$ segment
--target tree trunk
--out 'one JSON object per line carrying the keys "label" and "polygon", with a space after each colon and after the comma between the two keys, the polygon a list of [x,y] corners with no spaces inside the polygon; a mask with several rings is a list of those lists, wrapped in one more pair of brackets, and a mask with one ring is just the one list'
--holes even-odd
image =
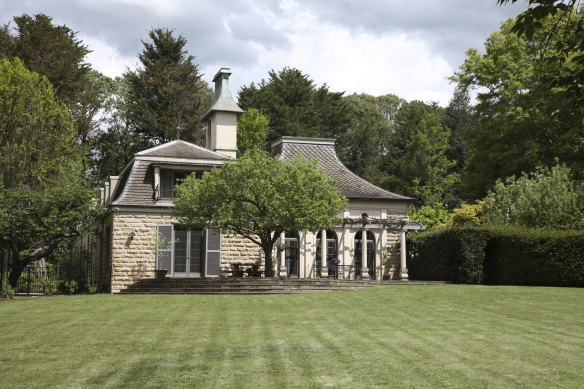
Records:
{"label": "tree trunk", "polygon": [[19,263],[12,265],[10,272],[10,274],[8,280],[12,288],[15,288],[18,280],[19,279],[21,274],[25,268],[26,266]]}
{"label": "tree trunk", "polygon": [[269,247],[265,246],[262,247],[264,252],[265,260],[265,277],[273,277],[273,273],[272,258],[273,245]]}

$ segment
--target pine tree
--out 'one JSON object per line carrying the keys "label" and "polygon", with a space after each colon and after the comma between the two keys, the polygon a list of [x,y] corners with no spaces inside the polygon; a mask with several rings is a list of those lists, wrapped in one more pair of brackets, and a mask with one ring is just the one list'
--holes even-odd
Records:
{"label": "pine tree", "polygon": [[183,36],[174,37],[173,30],[163,28],[155,28],[148,33],[152,43],[142,41],[144,48],[139,57],[142,66],[135,71],[129,71],[124,75],[129,85],[127,113],[129,122],[135,131],[155,144],[177,139],[201,142],[204,138],[204,132],[200,120],[212,102],[212,91],[202,79],[197,65],[193,63],[194,57],[187,54],[184,48],[187,42]]}

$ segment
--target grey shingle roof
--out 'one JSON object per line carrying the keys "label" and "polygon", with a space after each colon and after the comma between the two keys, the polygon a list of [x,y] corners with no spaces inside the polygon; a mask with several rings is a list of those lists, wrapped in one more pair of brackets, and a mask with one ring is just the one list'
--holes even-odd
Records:
{"label": "grey shingle roof", "polygon": [[221,165],[221,161],[232,159],[226,156],[181,140],[177,140],[136,153],[130,167],[121,174],[119,184],[113,197],[112,205],[162,207],[169,207],[170,201],[155,201],[154,184],[154,166],[174,166],[187,169],[206,168]]}
{"label": "grey shingle roof", "polygon": [[329,176],[336,179],[336,185],[344,196],[350,199],[359,200],[375,200],[398,201],[412,202],[416,199],[393,193],[378,187],[353,173],[339,160],[334,147],[334,139],[310,138],[282,137],[272,143],[272,151],[275,155],[279,155],[283,161],[292,161],[298,158],[304,158],[316,161],[318,167],[320,168]]}
{"label": "grey shingle roof", "polygon": [[227,156],[182,140],[175,140],[137,153],[136,156],[149,156],[177,158],[200,159],[225,160],[230,159]]}

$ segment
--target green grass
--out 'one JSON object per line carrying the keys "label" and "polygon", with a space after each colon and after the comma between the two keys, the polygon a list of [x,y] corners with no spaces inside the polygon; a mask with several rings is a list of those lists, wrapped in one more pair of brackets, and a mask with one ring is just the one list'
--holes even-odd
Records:
{"label": "green grass", "polygon": [[176,388],[189,387],[212,388],[226,387],[243,388],[316,388],[325,387],[358,388],[386,387],[443,388],[584,388],[584,289],[564,288],[470,286],[447,285],[443,286],[381,286],[363,291],[263,296],[136,296],[104,295],[43,297],[0,302],[0,388]]}

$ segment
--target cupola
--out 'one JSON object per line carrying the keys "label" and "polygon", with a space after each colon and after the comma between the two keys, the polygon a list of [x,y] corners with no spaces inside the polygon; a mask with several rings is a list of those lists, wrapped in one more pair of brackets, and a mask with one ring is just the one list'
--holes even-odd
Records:
{"label": "cupola", "polygon": [[230,91],[228,82],[231,72],[229,68],[221,68],[214,77],[213,81],[215,84],[215,94],[214,101],[211,107],[204,116],[202,120],[207,125],[206,140],[206,148],[230,157],[235,158],[237,153],[237,133],[236,129],[238,117],[243,111],[234,100]]}

